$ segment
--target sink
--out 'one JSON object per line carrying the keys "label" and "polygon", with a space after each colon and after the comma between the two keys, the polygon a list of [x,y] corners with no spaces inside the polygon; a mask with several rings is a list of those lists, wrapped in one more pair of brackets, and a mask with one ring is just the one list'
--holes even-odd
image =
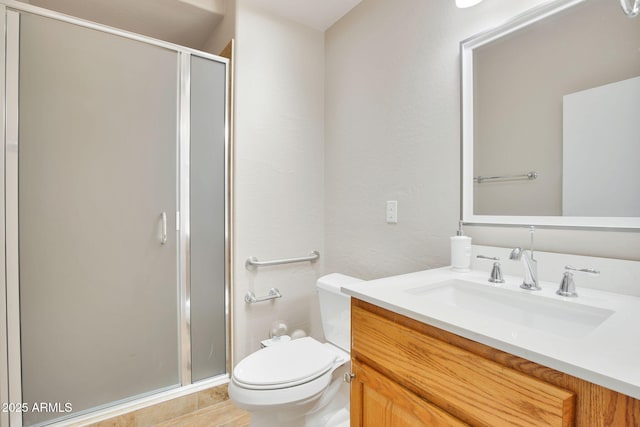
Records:
{"label": "sink", "polygon": [[614,313],[614,311],[573,302],[568,302],[524,292],[487,286],[459,279],[452,279],[434,284],[408,289],[404,292],[424,298],[432,302],[513,323],[564,337],[580,337],[588,334],[595,329]]}

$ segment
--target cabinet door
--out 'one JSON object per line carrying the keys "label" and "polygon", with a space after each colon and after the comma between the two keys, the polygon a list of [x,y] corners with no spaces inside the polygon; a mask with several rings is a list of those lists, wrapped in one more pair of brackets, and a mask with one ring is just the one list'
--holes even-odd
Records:
{"label": "cabinet door", "polygon": [[352,369],[355,376],[351,384],[351,427],[392,427],[427,426],[431,427],[448,426],[466,426],[467,424],[457,419],[441,409],[424,400],[370,367],[353,359]]}
{"label": "cabinet door", "polygon": [[560,426],[565,427],[574,425],[575,393],[505,366],[501,364],[416,330],[356,305],[352,305],[352,357],[364,356],[370,365],[389,370],[397,381],[415,391],[422,397],[471,424],[485,426]]}

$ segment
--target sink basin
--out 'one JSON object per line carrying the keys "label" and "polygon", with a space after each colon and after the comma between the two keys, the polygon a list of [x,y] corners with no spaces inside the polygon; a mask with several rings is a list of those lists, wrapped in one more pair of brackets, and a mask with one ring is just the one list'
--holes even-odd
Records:
{"label": "sink basin", "polygon": [[595,329],[615,312],[611,310],[559,300],[533,294],[506,289],[497,288],[457,279],[452,279],[435,284],[408,289],[407,293],[421,297],[433,302],[524,326],[565,337],[580,337],[588,334]]}

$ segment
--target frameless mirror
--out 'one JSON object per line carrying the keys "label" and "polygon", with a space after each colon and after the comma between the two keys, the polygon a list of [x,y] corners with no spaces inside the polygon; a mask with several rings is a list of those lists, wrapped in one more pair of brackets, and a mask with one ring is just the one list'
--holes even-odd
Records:
{"label": "frameless mirror", "polygon": [[628,18],[617,0],[559,0],[539,7],[516,18],[504,25],[474,37],[461,43],[462,75],[462,220],[467,223],[629,228],[640,228],[640,18]]}

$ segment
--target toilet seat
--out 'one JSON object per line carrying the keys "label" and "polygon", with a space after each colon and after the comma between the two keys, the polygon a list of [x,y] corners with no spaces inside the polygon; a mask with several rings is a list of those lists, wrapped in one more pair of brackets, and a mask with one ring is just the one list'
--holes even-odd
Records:
{"label": "toilet seat", "polygon": [[[350,297],[340,292],[340,287],[359,280],[336,274],[320,278],[317,282],[323,328],[327,342],[321,343],[311,338],[302,338],[263,349],[247,356],[235,366],[228,388],[229,396],[236,406],[251,413],[251,424],[257,426],[327,426],[326,421],[348,425],[349,401],[349,385],[342,380],[350,371]],[[342,413],[339,417],[334,417],[336,412]]]}
{"label": "toilet seat", "polygon": [[338,355],[321,343],[310,337],[304,337],[260,350],[248,356],[237,365],[233,373],[233,380],[239,386],[247,389],[260,390],[272,390],[292,387],[309,382],[321,376],[333,368]]}

